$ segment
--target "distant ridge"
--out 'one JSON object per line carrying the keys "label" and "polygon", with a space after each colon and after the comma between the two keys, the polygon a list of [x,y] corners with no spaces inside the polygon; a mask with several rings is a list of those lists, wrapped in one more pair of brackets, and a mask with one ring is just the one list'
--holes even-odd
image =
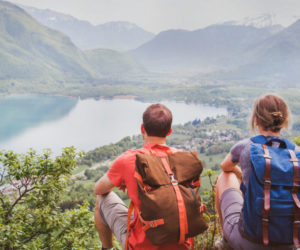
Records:
{"label": "distant ridge", "polygon": [[[96,51],[94,56],[92,50],[86,53],[77,48],[66,35],[54,30],[41,25],[21,8],[11,3],[0,0],[0,80],[10,81],[13,80],[21,80],[27,82],[41,82],[45,83],[54,82],[60,83],[62,81],[86,83],[84,82],[94,82],[107,76],[119,78],[126,75],[134,74],[143,70],[130,56],[117,52],[109,52],[104,50]],[[90,61],[97,62],[97,67],[93,67]],[[121,76],[119,74],[122,69],[124,74]],[[107,53],[111,54],[107,58]]]}
{"label": "distant ridge", "polygon": [[179,72],[186,72],[190,75],[195,74],[198,79],[224,80],[228,81],[233,80],[255,84],[255,82],[282,83],[289,84],[289,86],[300,86],[300,19],[293,24],[286,28],[276,25],[266,25],[261,28],[257,28],[252,25],[238,25],[229,23],[214,25],[201,29],[193,31],[181,30],[168,30],[160,33],[153,39],[135,50],[129,51],[132,56],[152,71],[176,73]]}
{"label": "distant ridge", "polygon": [[110,22],[99,25],[93,25],[86,21],[80,20],[71,16],[48,9],[44,10],[21,5],[27,12],[43,25],[62,32],[70,37],[74,44],[83,50],[88,50],[93,49],[104,48],[121,51],[125,51],[137,48],[144,43],[149,41],[154,37],[153,33],[146,31],[135,24],[127,22]]}
{"label": "distant ridge", "polygon": [[247,52],[248,56],[252,60],[234,70],[227,72],[220,72],[217,76],[221,79],[233,79],[240,80],[244,79],[267,80],[271,80],[275,82],[285,82],[285,86],[295,86],[295,84],[300,87],[300,19],[293,24],[265,40],[260,43],[249,51]]}
{"label": "distant ridge", "polygon": [[176,71],[180,69],[193,72],[210,72],[221,69],[226,69],[234,67],[237,65],[243,64],[248,60],[244,56],[244,51],[256,45],[272,35],[268,29],[260,29],[250,26],[224,24],[222,25],[213,25],[206,28],[193,31],[181,30],[170,30],[159,33],[154,39],[134,50],[130,52],[131,55],[148,68],[156,71],[163,70]]}

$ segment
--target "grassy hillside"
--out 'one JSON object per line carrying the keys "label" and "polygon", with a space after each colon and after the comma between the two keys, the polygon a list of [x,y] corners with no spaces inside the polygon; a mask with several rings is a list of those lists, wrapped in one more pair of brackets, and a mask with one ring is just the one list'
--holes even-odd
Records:
{"label": "grassy hillside", "polygon": [[67,36],[57,31],[47,28],[40,24],[22,9],[10,3],[4,1],[0,1],[0,80],[5,81],[17,80],[20,82],[31,82],[31,81],[43,83],[55,82],[60,85],[63,81],[76,82],[91,82],[97,79],[103,78],[102,72],[107,75],[111,74],[115,76],[124,71],[133,72],[137,72],[142,69],[128,56],[116,52],[103,50],[96,51],[95,54],[91,51],[86,54],[76,47]]}
{"label": "grassy hillside", "polygon": [[84,52],[86,56],[88,63],[95,71],[100,73],[106,76],[124,76],[140,74],[146,70],[141,66],[130,56],[126,54],[117,52],[117,51],[105,49],[97,49],[95,50],[90,50]]}
{"label": "grassy hillside", "polygon": [[6,2],[0,1],[0,32],[1,36],[0,41],[0,48],[1,62],[0,73],[2,79],[12,78],[17,79],[33,79],[40,78],[46,81],[49,79],[63,79],[67,77],[86,78],[90,78],[93,74],[90,68],[86,65],[84,56],[81,51],[72,44],[69,38],[62,34],[53,30],[47,28],[39,24],[24,11],[20,8],[12,4]]}

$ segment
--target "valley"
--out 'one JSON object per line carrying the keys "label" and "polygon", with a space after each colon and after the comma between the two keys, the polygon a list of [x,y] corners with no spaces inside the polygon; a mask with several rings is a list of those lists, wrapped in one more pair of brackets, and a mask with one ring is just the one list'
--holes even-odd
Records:
{"label": "valley", "polygon": [[[8,208],[1,232],[6,242],[6,247],[13,243],[16,248],[40,249],[44,248],[63,249],[99,249],[101,245],[94,228],[93,215],[96,197],[93,191],[96,181],[102,177],[116,158],[128,149],[136,149],[144,144],[139,134],[140,116],[148,104],[160,102],[165,103],[174,113],[173,133],[167,139],[168,145],[187,151],[197,151],[204,167],[200,194],[210,213],[206,218],[210,226],[210,230],[196,238],[196,249],[211,249],[214,238],[220,231],[214,204],[214,181],[220,170],[220,164],[235,143],[251,136],[249,121],[254,100],[263,94],[274,93],[283,97],[288,103],[292,116],[292,123],[288,131],[284,131],[282,135],[300,145],[300,19],[296,19],[286,26],[273,23],[268,16],[263,16],[258,20],[247,19],[242,22],[224,21],[194,29],[172,28],[153,33],[132,22],[122,21],[109,21],[97,24],[52,9],[41,9],[0,0],[0,171],[0,195],[3,211]],[[129,205],[129,200],[126,193],[116,189],[116,193]],[[26,194],[31,185],[35,185],[31,194]],[[120,245],[114,241],[114,247],[120,250]],[[52,148],[53,154],[48,151],[41,148]],[[25,190],[24,197],[16,198],[20,194]],[[19,209],[12,214],[14,208]]]}

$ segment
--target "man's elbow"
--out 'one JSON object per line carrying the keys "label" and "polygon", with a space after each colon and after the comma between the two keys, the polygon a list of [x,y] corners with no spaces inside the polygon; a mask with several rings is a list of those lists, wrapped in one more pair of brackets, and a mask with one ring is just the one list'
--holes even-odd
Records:
{"label": "man's elbow", "polygon": [[97,190],[96,185],[94,189],[94,194],[97,195],[101,195],[99,191]]}
{"label": "man's elbow", "polygon": [[94,190],[95,195],[103,195],[108,193],[112,190],[114,186],[113,185],[109,179],[105,174],[96,184]]}
{"label": "man's elbow", "polygon": [[97,195],[102,195],[101,189],[103,189],[102,186],[103,186],[101,182],[101,179],[99,180],[98,181],[95,185],[94,190],[94,194]]}
{"label": "man's elbow", "polygon": [[104,191],[102,190],[98,190],[96,187],[94,190],[94,194],[98,196],[100,195],[104,195],[107,194],[112,191],[112,189],[108,189]]}

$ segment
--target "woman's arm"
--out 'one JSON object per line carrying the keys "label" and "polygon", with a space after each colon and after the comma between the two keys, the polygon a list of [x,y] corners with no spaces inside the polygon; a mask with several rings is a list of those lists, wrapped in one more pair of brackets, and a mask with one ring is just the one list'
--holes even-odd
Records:
{"label": "woman's arm", "polygon": [[234,172],[236,174],[237,178],[241,179],[242,177],[242,172],[240,168],[238,166],[238,162],[233,162],[232,160],[231,153],[229,153],[224,159],[222,163],[221,164],[221,169],[225,172]]}

